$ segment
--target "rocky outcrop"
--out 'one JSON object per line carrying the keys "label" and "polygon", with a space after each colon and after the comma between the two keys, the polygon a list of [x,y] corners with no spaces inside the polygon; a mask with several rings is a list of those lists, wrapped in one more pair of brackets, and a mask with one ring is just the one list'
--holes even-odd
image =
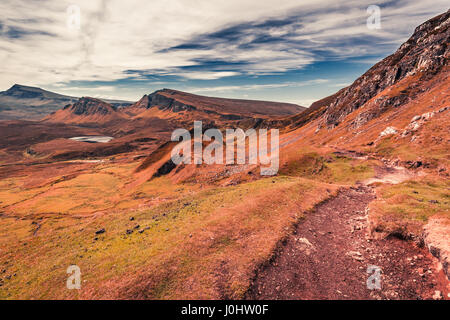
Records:
{"label": "rocky outcrop", "polygon": [[450,225],[446,219],[432,218],[427,224],[424,228],[424,234],[423,236],[425,244],[432,255],[436,257],[440,262],[442,266],[444,272],[448,278],[450,277],[449,273],[450,271],[449,267],[450,261],[450,241],[449,237],[450,233]]}
{"label": "rocky outcrop", "polygon": [[150,102],[149,97],[148,95],[144,95],[141,99],[129,107],[131,108],[135,108],[146,109],[150,108]]}
{"label": "rocky outcrop", "polygon": [[196,107],[192,106],[193,105],[186,104],[168,96],[171,93],[166,89],[162,89],[164,90],[159,90],[149,95],[144,95],[139,101],[132,105],[132,107],[143,108],[148,109],[152,107],[156,107],[161,110],[169,110],[176,113],[181,111],[188,110],[196,110]]}
{"label": "rocky outcrop", "polygon": [[167,89],[158,90],[148,95],[143,96],[138,102],[130,107],[149,109],[155,107],[161,110],[177,113],[185,111],[199,113],[201,119],[211,117],[216,120],[229,121],[236,121],[254,118],[267,118],[287,116],[297,114],[305,108],[295,104],[256,100],[232,99],[203,96],[166,88]]}
{"label": "rocky outcrop", "polygon": [[426,86],[422,87],[420,82],[429,80],[442,70],[448,63],[450,52],[447,45],[450,41],[450,10],[418,26],[413,35],[393,54],[375,65],[350,86],[340,91],[327,106],[320,127],[332,128],[340,124],[348,114],[361,107],[384,90],[409,76],[416,75],[417,79],[411,83],[409,87],[390,96],[383,96],[374,101],[375,107],[363,113],[355,120],[354,125],[357,127],[378,116],[389,109],[398,107],[406,103],[416,95],[426,90]]}
{"label": "rocky outcrop", "polygon": [[102,115],[107,115],[116,112],[116,108],[114,106],[99,99],[88,97],[81,97],[77,102],[72,105],[68,105],[63,108],[67,109],[76,115],[93,115],[97,114]]}
{"label": "rocky outcrop", "polygon": [[154,177],[159,177],[167,174],[171,172],[176,166],[176,164],[171,160],[173,159],[170,159],[163,164],[158,169],[153,176]]}
{"label": "rocky outcrop", "polygon": [[166,93],[168,92],[164,90],[160,90],[153,93],[149,96],[149,102],[150,106],[156,106],[161,110],[169,110],[173,112],[178,112],[186,110],[194,110],[197,108],[191,105],[187,104],[186,104],[175,99],[167,96],[167,95],[162,93]]}
{"label": "rocky outcrop", "polygon": [[388,127],[380,133],[380,137],[396,134],[398,132],[396,128],[391,126],[389,127]]}

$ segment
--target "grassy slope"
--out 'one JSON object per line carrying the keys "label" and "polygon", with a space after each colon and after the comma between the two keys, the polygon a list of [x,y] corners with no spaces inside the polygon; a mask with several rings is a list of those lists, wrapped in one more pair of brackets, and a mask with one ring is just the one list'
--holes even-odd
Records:
{"label": "grassy slope", "polygon": [[439,179],[428,177],[406,181],[397,185],[386,185],[380,186],[377,190],[377,201],[372,202],[369,207],[371,216],[376,228],[378,232],[393,233],[406,237],[421,235],[423,225],[432,217],[440,216],[450,220],[450,182],[446,179]]}
{"label": "grassy slope", "polygon": [[[35,220],[40,226],[27,219],[4,217],[0,220],[1,238],[0,268],[6,269],[5,275],[13,275],[10,280],[5,280],[0,290],[0,298],[201,298],[242,297],[257,266],[266,261],[277,244],[304,212],[336,191],[336,186],[299,178],[285,176],[265,179],[232,187],[217,187],[190,194],[185,194],[179,199],[165,202],[149,208],[129,210],[116,210],[110,213],[81,218],[74,216],[58,216]],[[71,264],[79,264],[83,275],[83,289],[79,291],[65,290],[66,268]],[[159,178],[148,183],[147,188],[168,186],[172,188],[170,181]],[[127,229],[132,229],[138,223],[141,230],[148,227],[142,234],[136,231],[129,235],[125,234]],[[94,231],[104,227],[106,232],[94,240]],[[130,216],[135,217],[134,221],[129,220]]]}

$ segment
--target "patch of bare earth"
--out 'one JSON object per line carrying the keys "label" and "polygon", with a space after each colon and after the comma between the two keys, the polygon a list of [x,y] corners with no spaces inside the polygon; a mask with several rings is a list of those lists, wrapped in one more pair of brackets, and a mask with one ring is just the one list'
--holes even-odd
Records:
{"label": "patch of bare earth", "polygon": [[[418,246],[414,242],[393,238],[377,240],[368,238],[366,207],[375,197],[371,187],[362,186],[343,190],[334,198],[321,204],[300,223],[275,254],[272,260],[258,271],[255,279],[245,298],[250,299],[427,299],[447,297],[448,291],[446,280],[437,268],[433,259],[426,249]],[[367,286],[369,275],[366,270],[373,265],[381,268],[381,290],[369,290]]]}
{"label": "patch of bare earth", "polygon": [[412,178],[419,175],[403,167],[399,166],[380,166],[374,168],[375,172],[375,176],[365,181],[364,180],[364,184],[369,185],[375,183],[382,183],[397,184]]}

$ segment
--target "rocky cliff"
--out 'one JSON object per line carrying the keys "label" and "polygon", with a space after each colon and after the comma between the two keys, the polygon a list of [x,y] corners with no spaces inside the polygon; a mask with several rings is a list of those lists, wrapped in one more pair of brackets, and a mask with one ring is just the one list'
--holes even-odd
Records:
{"label": "rocky cliff", "polygon": [[341,123],[346,116],[360,107],[387,88],[400,82],[408,76],[415,76],[414,80],[395,95],[380,97],[374,103],[377,107],[366,113],[362,113],[355,122],[355,126],[359,126],[382,113],[390,108],[399,107],[415,97],[415,95],[427,90],[427,86],[421,86],[422,83],[428,81],[441,71],[448,64],[449,54],[448,44],[450,39],[450,10],[429,20],[416,28],[412,36],[394,53],[375,65],[359,78],[350,86],[340,91],[326,107],[321,127],[333,128]]}

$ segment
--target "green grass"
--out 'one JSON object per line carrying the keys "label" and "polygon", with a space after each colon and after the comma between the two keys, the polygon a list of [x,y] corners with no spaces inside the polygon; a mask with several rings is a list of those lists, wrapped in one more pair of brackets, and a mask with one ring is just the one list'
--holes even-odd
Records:
{"label": "green grass", "polygon": [[347,157],[337,156],[333,154],[323,155],[313,152],[301,154],[294,160],[289,161],[285,167],[281,168],[280,173],[289,176],[295,176],[318,180],[329,183],[349,184],[353,184],[358,181],[362,181],[374,176],[374,171],[372,167],[371,162],[363,160],[355,160]]}
{"label": "green grass", "polygon": [[378,225],[378,229],[387,232],[396,232],[400,230],[405,233],[419,235],[422,226],[428,221],[431,216],[441,216],[450,219],[450,193],[449,191],[450,183],[441,178],[434,180],[414,180],[408,181],[395,185],[386,185],[379,188],[377,201],[373,202],[370,206],[372,216]]}
{"label": "green grass", "polygon": [[[332,186],[293,177],[284,176],[265,179],[230,187],[217,187],[190,194],[185,194],[182,198],[164,202],[151,208],[113,211],[107,214],[77,219],[72,216],[60,215],[45,217],[39,221],[41,227],[34,237],[35,226],[27,219],[3,218],[0,222],[0,269],[7,268],[6,275],[17,274],[1,286],[0,299],[91,298],[115,298],[119,297],[140,298],[219,298],[216,286],[217,277],[222,278],[224,294],[234,298],[244,294],[256,266],[268,258],[276,244],[286,232],[286,228],[299,218],[303,212],[331,194]],[[66,269],[72,263],[82,268],[82,292],[65,289]],[[135,232],[126,236],[126,230],[133,228],[137,223],[141,228],[150,228],[141,233]],[[167,178],[162,177],[151,181],[155,186],[172,183]],[[95,231],[105,227],[106,233],[99,235],[98,240],[94,241]],[[216,275],[216,270],[222,270],[225,265],[224,275]],[[134,221],[129,220],[130,216],[135,217]]]}

